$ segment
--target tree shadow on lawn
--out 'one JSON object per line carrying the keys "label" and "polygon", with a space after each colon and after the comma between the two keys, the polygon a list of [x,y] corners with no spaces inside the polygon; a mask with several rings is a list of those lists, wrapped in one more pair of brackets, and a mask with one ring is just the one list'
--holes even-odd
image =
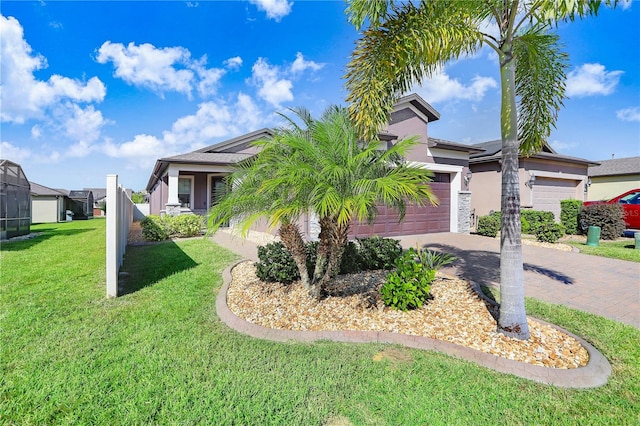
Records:
{"label": "tree shadow on lawn", "polygon": [[90,228],[72,229],[44,228],[31,230],[30,235],[35,233],[30,239],[7,240],[3,240],[0,244],[0,251],[7,251],[5,252],[27,250],[40,243],[52,238],[69,236],[92,231],[96,228]]}
{"label": "tree shadow on lawn", "polygon": [[173,274],[190,269],[199,265],[176,244],[172,241],[140,245],[128,245],[118,281],[118,295],[121,296],[133,293],[152,285]]}
{"label": "tree shadow on lawn", "polygon": [[[446,244],[428,244],[423,248],[434,249],[454,255],[457,259],[450,265],[443,268],[444,272],[455,270],[460,277],[466,280],[475,282],[481,285],[487,286],[500,283],[500,254],[490,251],[466,250]],[[524,262],[524,272],[531,272],[545,276],[564,285],[570,285],[574,284],[574,279],[560,272],[536,265]]]}

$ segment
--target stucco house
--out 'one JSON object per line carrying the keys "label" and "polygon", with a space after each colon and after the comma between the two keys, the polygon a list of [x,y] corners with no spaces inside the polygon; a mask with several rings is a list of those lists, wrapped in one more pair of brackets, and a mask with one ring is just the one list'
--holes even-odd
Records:
{"label": "stucco house", "polygon": [[[519,162],[520,201],[522,209],[529,209],[549,211],[554,213],[556,220],[560,220],[560,201],[566,199],[574,199],[585,201],[585,192],[588,180],[588,168],[599,163],[579,158],[558,154],[546,142],[541,151],[528,157],[520,155]],[[501,139],[472,145],[483,151],[471,154],[469,164],[472,175],[470,189],[473,193],[472,206],[476,218],[499,210],[501,205]]]}
{"label": "stucco house", "polygon": [[68,191],[50,188],[31,181],[32,223],[53,223],[66,221],[66,210],[69,204]]}
{"label": "stucco house", "polygon": [[598,161],[599,165],[590,166],[588,171],[589,181],[588,179],[587,201],[608,200],[633,189],[640,188],[640,157],[627,157],[625,158],[611,159]]}
{"label": "stucco house", "polygon": [[[481,152],[479,148],[428,137],[428,124],[439,119],[440,115],[434,108],[416,94],[402,97],[396,104],[387,127],[381,131],[379,137],[385,144],[391,144],[405,137],[417,135],[420,142],[407,156],[407,160],[426,168],[434,172],[433,189],[441,203],[436,207],[408,207],[404,222],[399,225],[396,212],[380,209],[378,217],[373,225],[354,223],[351,232],[352,236],[378,235],[391,236],[436,232],[470,232],[470,194],[468,190],[469,154]],[[224,184],[223,178],[231,172],[235,165],[255,154],[257,150],[250,144],[255,140],[272,137],[273,133],[268,129],[262,129],[191,152],[157,160],[146,189],[149,193],[151,214],[174,214],[189,213],[204,214],[213,205],[215,188]],[[318,230],[317,223],[313,218],[305,217],[300,224],[302,232],[309,238],[316,238]]]}

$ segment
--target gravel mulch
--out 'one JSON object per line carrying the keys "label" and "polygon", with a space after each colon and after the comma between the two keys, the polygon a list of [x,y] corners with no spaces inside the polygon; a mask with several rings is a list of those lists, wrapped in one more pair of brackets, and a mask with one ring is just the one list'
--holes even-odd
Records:
{"label": "gravel mulch", "polygon": [[420,309],[408,312],[398,311],[385,306],[379,295],[379,288],[384,282],[387,271],[372,271],[337,277],[327,290],[328,296],[319,302],[310,298],[299,282],[288,285],[261,282],[255,275],[255,268],[252,262],[242,262],[232,270],[232,278],[227,295],[227,305],[235,315],[257,325],[275,329],[316,331],[323,330],[343,330],[382,331],[429,337],[468,347],[505,358],[540,366],[564,369],[586,366],[589,358],[587,351],[577,340],[551,327],[528,319],[531,338],[525,342],[509,338],[496,332],[496,322],[489,306],[477,295],[466,281],[439,273],[430,288],[433,299]]}

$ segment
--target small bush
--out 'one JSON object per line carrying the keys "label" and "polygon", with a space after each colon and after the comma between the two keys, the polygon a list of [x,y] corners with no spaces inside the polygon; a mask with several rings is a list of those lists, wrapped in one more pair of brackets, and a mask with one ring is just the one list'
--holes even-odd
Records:
{"label": "small bush", "polygon": [[145,240],[152,241],[161,241],[165,240],[169,238],[169,233],[166,226],[164,219],[162,217],[155,215],[147,215],[140,223],[142,230],[142,235]]}
{"label": "small bush", "polygon": [[554,214],[548,211],[534,210],[523,209],[520,213],[521,217],[521,232],[527,234],[536,234],[538,228],[549,223],[553,223],[555,221]]}
{"label": "small bush", "polygon": [[396,270],[388,274],[387,280],[380,290],[381,297],[383,301],[387,306],[404,311],[420,308],[430,297],[430,291],[431,283],[435,277],[436,269],[427,269],[426,265],[418,261],[420,255],[412,248],[403,254],[400,258],[396,260]]}
{"label": "small bush", "polygon": [[170,236],[181,237],[181,238],[192,237],[200,234],[204,224],[204,218],[201,216],[193,214],[185,214],[172,217],[169,221],[170,225]]}
{"label": "small bush", "polygon": [[420,261],[427,269],[432,270],[437,270],[446,265],[451,263],[456,260],[456,257],[448,253],[444,253],[433,251],[427,249],[420,252]]}
{"label": "small bush", "polygon": [[579,226],[579,215],[582,207],[582,203],[580,200],[570,199],[560,201],[561,207],[561,222],[565,228],[567,234],[574,235],[578,234]]}
{"label": "small bush", "polygon": [[542,224],[537,228],[535,233],[537,241],[544,242],[552,243],[556,243],[565,233],[565,228],[563,224],[552,222],[548,222]]}
{"label": "small bush", "polygon": [[493,214],[492,215],[480,216],[478,220],[477,230],[477,234],[493,238],[497,236],[501,226],[500,219],[497,215]]}
{"label": "small bush", "polygon": [[341,261],[340,270],[340,274],[356,273],[361,271],[360,261],[359,246],[352,241],[348,241],[344,249]]}
{"label": "small bush", "polygon": [[299,271],[293,258],[282,242],[275,242],[262,246],[258,246],[258,256],[260,261],[255,263],[256,271],[256,275],[260,280],[268,282],[280,282],[284,284],[289,284],[299,279],[300,277]]}
{"label": "small bush", "polygon": [[402,254],[402,248],[398,240],[376,236],[357,239],[359,246],[358,251],[359,265],[361,270],[368,270],[391,269],[395,266],[395,262]]}
{"label": "small bush", "polygon": [[589,226],[599,226],[601,229],[601,238],[609,240],[615,239],[621,236],[625,228],[623,208],[620,204],[594,204],[585,206],[581,210],[579,217],[581,231],[586,234]]}

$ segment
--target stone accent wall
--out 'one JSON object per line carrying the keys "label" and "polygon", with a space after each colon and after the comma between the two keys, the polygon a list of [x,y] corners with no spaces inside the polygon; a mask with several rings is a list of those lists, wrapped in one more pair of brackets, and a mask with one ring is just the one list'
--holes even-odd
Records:
{"label": "stone accent wall", "polygon": [[458,194],[459,199],[458,204],[459,211],[458,212],[458,232],[464,234],[470,234],[471,226],[471,192],[467,191],[460,191]]}

